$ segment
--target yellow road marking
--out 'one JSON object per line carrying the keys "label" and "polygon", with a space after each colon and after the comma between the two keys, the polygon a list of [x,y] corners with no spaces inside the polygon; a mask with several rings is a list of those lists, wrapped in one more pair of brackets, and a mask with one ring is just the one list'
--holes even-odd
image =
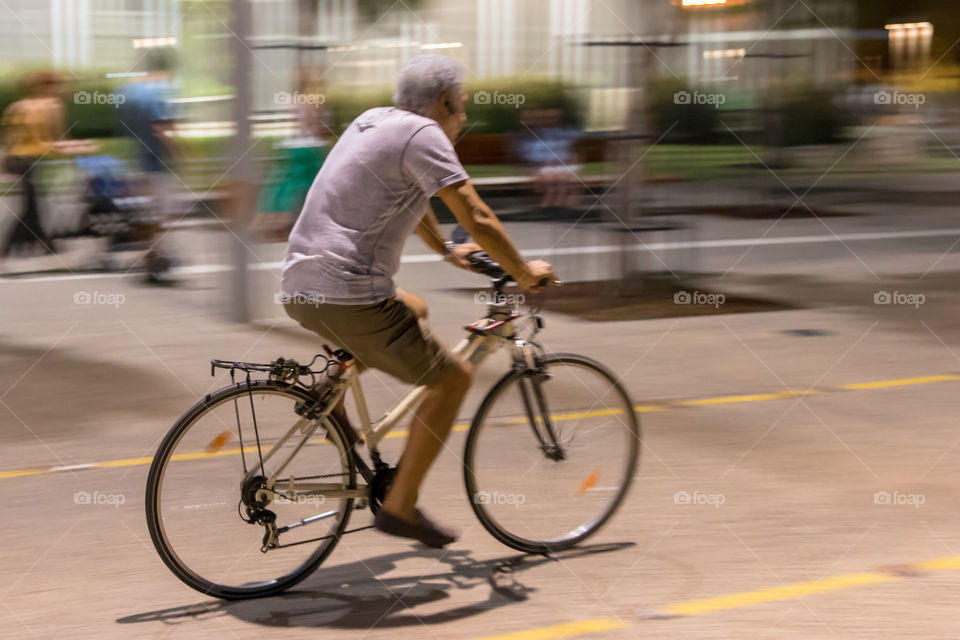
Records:
{"label": "yellow road marking", "polygon": [[829,592],[863,585],[896,580],[893,575],[871,572],[839,576],[831,578],[727,595],[706,599],[673,604],[662,609],[665,613],[679,615],[692,615],[708,613],[720,610],[726,610],[768,602],[793,599],[812,594]]}
{"label": "yellow road marking", "polygon": [[568,623],[527,631],[521,631],[483,638],[483,640],[550,640],[564,638],[569,638],[589,633],[626,628],[626,623],[616,619],[591,619],[573,623]]}
{"label": "yellow road marking", "polygon": [[25,469],[0,472],[0,479],[20,477],[49,473],[52,467],[43,467],[39,468]]}
{"label": "yellow road marking", "polygon": [[[638,412],[652,412],[680,406],[705,406],[753,402],[818,395],[829,391],[848,390],[868,390],[960,380],[960,375],[935,375],[930,376],[896,379],[840,385],[817,390],[797,391],[787,391],[771,393],[723,396],[667,402],[655,405],[638,405],[633,408]],[[152,457],[143,457],[97,462],[84,465],[61,467],[51,466],[5,471],[0,471],[0,479],[5,479],[45,474],[81,468],[113,468],[146,465],[152,463]],[[241,454],[240,447],[210,452],[200,452],[176,454],[174,460],[198,459]],[[615,415],[623,411],[616,409],[556,414],[552,416],[556,421],[570,420],[607,415]],[[407,430],[389,432],[384,438],[401,438],[410,434]],[[453,431],[466,431],[470,426],[465,423],[459,423],[453,426]],[[256,451],[256,448],[244,447],[247,452]],[[516,418],[522,422],[525,418]]]}
{"label": "yellow road marking", "polygon": [[960,556],[953,556],[945,558],[917,563],[911,566],[915,569],[928,571],[941,570],[951,570],[960,569]]}
{"label": "yellow road marking", "polygon": [[[810,595],[837,591],[861,586],[903,580],[904,576],[874,571],[841,575],[818,580],[788,584],[782,586],[719,596],[712,598],[675,603],[660,609],[658,613],[668,616],[679,616],[698,615],[771,602],[792,600]],[[626,628],[626,622],[616,619],[589,619],[571,623],[483,638],[482,640],[549,640],[555,638],[567,638],[596,631]],[[920,571],[960,570],[960,556],[952,556],[908,565],[904,568]]]}
{"label": "yellow road marking", "polygon": [[833,388],[844,390],[863,390],[931,383],[945,381],[953,381],[960,380],[960,376],[954,375],[941,375],[937,376],[931,376],[911,378],[889,380],[841,385]]}
{"label": "yellow road marking", "polygon": [[[831,592],[866,585],[904,579],[902,575],[874,571],[842,575],[813,581],[789,584],[783,586],[725,595],[707,599],[676,603],[663,608],[663,613],[677,615],[696,615],[748,606],[761,603],[794,599],[813,594]],[[952,556],[908,565],[904,568],[918,572],[960,569],[960,556]]]}
{"label": "yellow road marking", "polygon": [[740,395],[715,397],[682,401],[674,402],[673,405],[688,406],[713,405],[722,404],[763,401],[767,400],[800,397],[821,393],[812,389],[807,391],[789,391],[761,394]]}
{"label": "yellow road marking", "polygon": [[150,464],[152,462],[152,458],[143,457],[141,458],[135,458],[107,461],[94,463],[93,466],[97,468],[108,468],[125,467]]}

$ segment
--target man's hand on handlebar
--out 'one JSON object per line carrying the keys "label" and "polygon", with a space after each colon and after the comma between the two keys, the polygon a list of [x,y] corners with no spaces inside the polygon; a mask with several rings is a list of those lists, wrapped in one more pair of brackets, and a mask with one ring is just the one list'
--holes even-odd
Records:
{"label": "man's hand on handlebar", "polygon": [[482,247],[474,242],[465,242],[454,246],[449,257],[449,262],[455,266],[470,271],[475,271],[467,258],[470,254],[483,251]]}
{"label": "man's hand on handlebar", "polygon": [[518,286],[533,293],[539,292],[550,283],[558,280],[558,278],[552,269],[551,264],[543,260],[533,260],[526,262],[526,271],[518,278],[514,278]]}
{"label": "man's hand on handlebar", "polygon": [[454,235],[454,241],[447,244],[450,249],[447,260],[459,268],[482,274],[495,279],[505,277],[514,280],[521,288],[534,293],[540,292],[543,288],[551,283],[560,283],[549,262],[542,260],[534,260],[525,262],[523,271],[519,274],[506,274],[502,267],[487,254],[480,245],[474,242],[461,242],[457,244],[452,243],[459,239]]}

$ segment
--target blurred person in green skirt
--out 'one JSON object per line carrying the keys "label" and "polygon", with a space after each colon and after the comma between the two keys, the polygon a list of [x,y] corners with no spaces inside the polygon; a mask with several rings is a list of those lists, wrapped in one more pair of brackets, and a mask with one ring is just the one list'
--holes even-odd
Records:
{"label": "blurred person in green skirt", "polygon": [[295,118],[296,130],[294,134],[277,145],[278,157],[271,169],[259,196],[256,215],[250,229],[265,241],[285,241],[302,207],[306,195],[326,157],[330,147],[329,139],[332,134],[329,124],[330,113],[326,106],[321,84],[310,70],[302,70],[299,75],[296,92],[280,92],[276,94],[276,102],[289,106]]}

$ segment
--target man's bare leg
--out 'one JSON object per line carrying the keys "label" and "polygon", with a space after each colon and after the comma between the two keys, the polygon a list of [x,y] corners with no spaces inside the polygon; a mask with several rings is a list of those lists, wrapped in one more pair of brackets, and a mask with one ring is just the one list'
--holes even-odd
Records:
{"label": "man's bare leg", "polygon": [[[427,471],[439,453],[451,429],[457,413],[470,384],[470,371],[468,363],[458,361],[455,366],[451,366],[443,379],[429,388],[423,400],[414,412],[407,443],[401,458],[396,475],[383,505],[385,510],[408,521],[416,521],[416,505],[420,485]],[[398,290],[397,296],[423,320],[427,317],[427,305],[419,296],[403,290]]]}
{"label": "man's bare leg", "polygon": [[386,511],[408,521],[416,521],[416,506],[420,486],[426,473],[439,453],[451,429],[457,413],[470,384],[470,374],[466,363],[459,363],[450,367],[445,377],[437,384],[429,388],[423,400],[414,412],[412,425],[397,473],[383,505]]}

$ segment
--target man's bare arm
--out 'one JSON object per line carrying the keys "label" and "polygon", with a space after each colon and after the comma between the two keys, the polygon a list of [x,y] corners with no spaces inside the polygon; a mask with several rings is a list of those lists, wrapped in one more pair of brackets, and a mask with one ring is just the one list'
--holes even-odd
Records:
{"label": "man's bare arm", "polygon": [[556,279],[548,264],[541,261],[535,261],[529,264],[525,262],[507,235],[502,225],[494,213],[481,199],[468,179],[441,189],[437,194],[453,213],[457,220],[483,249],[494,260],[524,288],[534,288],[542,278]]}
{"label": "man's bare arm", "polygon": [[452,253],[448,255],[446,243],[443,238],[443,234],[433,210],[428,203],[416,231],[417,235],[432,249],[443,256],[455,266],[467,270],[471,269],[466,257],[469,253],[483,250],[478,244],[471,242],[458,245],[453,249]]}
{"label": "man's bare arm", "polygon": [[433,250],[442,255],[446,254],[446,247],[439,224],[433,211],[428,204],[416,230],[417,235]]}

